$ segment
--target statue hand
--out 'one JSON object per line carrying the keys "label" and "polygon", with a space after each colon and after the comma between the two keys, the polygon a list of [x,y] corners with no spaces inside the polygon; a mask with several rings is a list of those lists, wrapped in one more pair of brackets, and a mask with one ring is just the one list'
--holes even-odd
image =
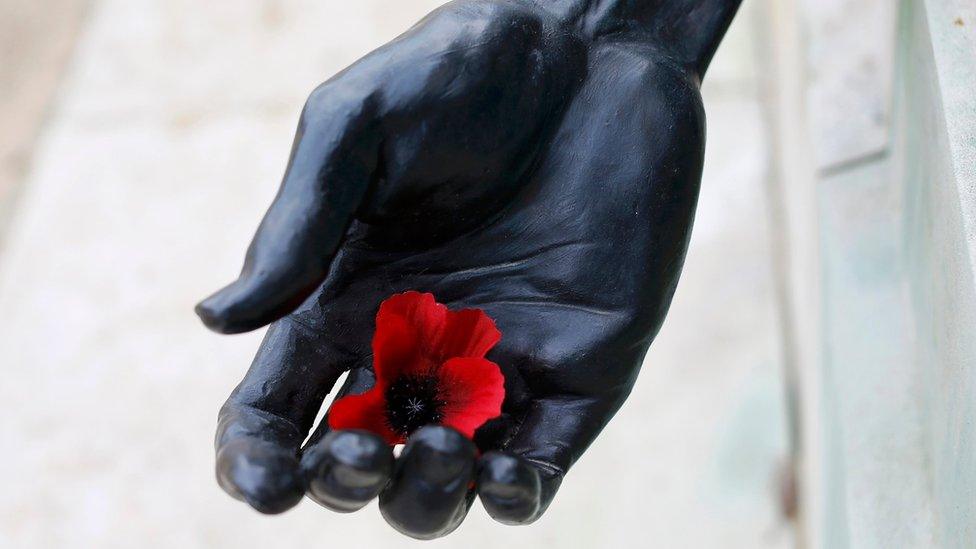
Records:
{"label": "statue hand", "polygon": [[[450,4],[314,90],[305,106],[282,187],[256,233],[239,280],[199,304],[197,311],[208,327],[231,334],[273,323],[249,371],[221,410],[216,443],[218,481],[227,492],[267,514],[285,511],[306,494],[326,507],[345,512],[359,509],[379,494],[383,517],[402,533],[419,538],[441,537],[460,525],[476,493],[492,517],[509,525],[532,522],[546,510],[564,476],[628,396],[647,348],[660,326],[676,285],[691,228],[701,172],[704,141],[703,116],[695,71],[646,41],[587,37],[562,16],[539,9],[534,2],[468,0]],[[445,427],[425,427],[414,434],[397,460],[377,436],[359,431],[329,432],[325,421],[302,447],[322,402],[343,372],[351,372],[339,395],[362,392],[372,386],[370,339],[379,302],[405,289],[430,292],[453,309],[479,307],[494,319],[504,338],[488,355],[506,374],[506,397],[502,416],[480,429],[474,443]]]}

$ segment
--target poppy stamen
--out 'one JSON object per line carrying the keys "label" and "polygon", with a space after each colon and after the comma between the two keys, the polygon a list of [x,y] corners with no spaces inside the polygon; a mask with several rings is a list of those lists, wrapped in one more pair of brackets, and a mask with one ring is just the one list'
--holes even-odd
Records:
{"label": "poppy stamen", "polygon": [[386,414],[389,425],[393,431],[406,437],[419,428],[425,425],[439,423],[443,417],[444,401],[440,396],[437,377],[432,375],[407,375],[399,378],[386,389]]}

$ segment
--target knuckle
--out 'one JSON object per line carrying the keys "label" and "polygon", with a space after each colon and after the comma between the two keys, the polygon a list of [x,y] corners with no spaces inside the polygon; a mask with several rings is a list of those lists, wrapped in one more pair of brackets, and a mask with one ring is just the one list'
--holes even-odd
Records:
{"label": "knuckle", "polygon": [[455,430],[448,427],[432,425],[421,428],[413,435],[408,443],[410,447],[443,454],[473,453],[475,448],[472,442]]}

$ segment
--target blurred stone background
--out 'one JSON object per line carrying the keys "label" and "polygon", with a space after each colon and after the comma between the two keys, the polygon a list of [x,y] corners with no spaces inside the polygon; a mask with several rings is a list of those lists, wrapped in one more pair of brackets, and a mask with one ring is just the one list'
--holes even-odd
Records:
{"label": "blurred stone background", "polygon": [[[280,547],[302,545],[394,547],[419,544],[392,532],[373,505],[356,515],[335,515],[308,501],[282,516],[264,517],[221,493],[213,478],[212,438],[217,410],[248,365],[262,334],[220,338],[203,328],[192,313],[193,303],[236,276],[252,232],[275,192],[305,96],[316,84],[403,30],[441,2],[434,0],[250,0],[199,2],[188,0],[0,0],[0,291],[1,439],[0,544],[5,547]],[[700,205],[687,263],[668,319],[653,347],[630,400],[567,479],[546,517],[530,527],[497,526],[477,504],[460,530],[431,547],[629,547],[750,548],[791,546],[793,533],[778,509],[775,477],[788,451],[764,184],[768,159],[755,49],[757,13],[747,1],[710,70],[704,88],[709,140]]]}

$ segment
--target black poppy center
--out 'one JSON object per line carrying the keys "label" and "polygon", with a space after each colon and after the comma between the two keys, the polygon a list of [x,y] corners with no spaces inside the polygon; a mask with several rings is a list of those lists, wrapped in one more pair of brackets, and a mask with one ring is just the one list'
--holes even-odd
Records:
{"label": "black poppy center", "polygon": [[406,436],[422,426],[439,423],[443,417],[443,411],[445,403],[440,397],[438,387],[438,379],[434,376],[411,375],[400,377],[385,390],[387,418],[390,426],[394,432]]}

